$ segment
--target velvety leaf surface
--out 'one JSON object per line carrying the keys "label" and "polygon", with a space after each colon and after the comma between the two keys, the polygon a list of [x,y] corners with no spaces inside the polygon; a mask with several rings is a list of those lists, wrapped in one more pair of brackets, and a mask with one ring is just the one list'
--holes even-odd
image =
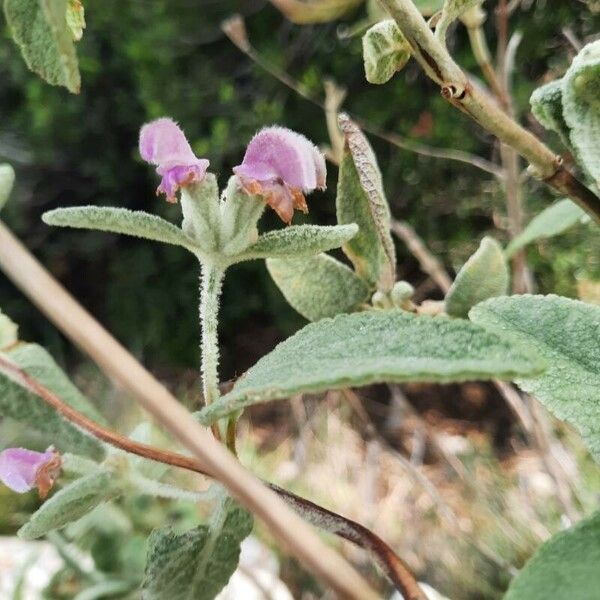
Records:
{"label": "velvety leaf surface", "polygon": [[559,418],[570,422],[579,430],[592,454],[598,459],[600,455],[600,307],[553,295],[547,296],[524,295],[491,299],[473,308],[469,315],[472,320],[494,332],[509,336],[533,352],[546,358],[549,368],[536,376],[519,376],[515,382],[524,390],[533,394]]}
{"label": "velvety leaf surface", "polygon": [[270,231],[260,236],[256,243],[252,245],[241,255],[240,259],[269,258],[296,258],[314,255],[340,246],[358,234],[358,227],[355,223],[345,225],[329,226],[306,225],[290,226],[283,229]]}
{"label": "velvety leaf surface", "polygon": [[24,59],[29,68],[51,84],[63,86],[73,93],[78,93],[80,89],[80,77],[72,33],[67,24],[67,0],[4,0],[4,11],[14,40],[20,48]]}
{"label": "velvety leaf surface", "polygon": [[600,588],[600,512],[589,518],[584,520],[567,530],[556,534],[541,547],[512,582],[504,600],[548,600],[552,599],[591,600]]}
{"label": "velvety leaf surface", "polygon": [[55,494],[48,500],[31,516],[29,520],[18,532],[19,537],[30,540],[38,538],[53,530],[61,528],[70,523],[79,519],[101,504],[118,496],[120,492],[114,483],[114,474],[107,472],[98,472],[78,479],[68,485]]}
{"label": "velvety leaf surface", "polygon": [[369,299],[369,289],[366,283],[344,264],[325,254],[320,254],[316,256],[302,259],[267,259],[267,268],[274,281],[292,307],[310,321],[316,321],[323,318],[354,311]]}
{"label": "velvety leaf surface", "polygon": [[0,211],[4,207],[12,191],[15,179],[15,172],[11,165],[5,164],[0,164]]}
{"label": "velvety leaf surface", "polygon": [[180,534],[168,528],[156,530],[150,535],[146,571],[143,586],[143,600],[212,600],[227,583],[237,567],[240,551],[240,544],[251,532],[253,524],[252,516],[230,498],[225,498],[208,525],[202,525]]}
{"label": "velvety leaf surface", "polygon": [[45,223],[49,225],[103,231],[128,235],[180,246],[193,250],[194,242],[181,229],[159,217],[142,211],[134,211],[122,208],[90,206],[56,209],[45,213],[42,218]]}
{"label": "velvety leaf surface", "polygon": [[546,364],[533,352],[526,352],[502,338],[468,321],[420,316],[398,310],[380,310],[343,315],[310,324],[280,344],[239,379],[233,390],[199,414],[202,422],[210,422],[240,408],[264,401],[285,398],[297,393],[314,393],[381,382],[404,382],[411,381],[448,382],[494,378],[511,379],[516,376],[539,372]]}
{"label": "velvety leaf surface", "polygon": [[383,291],[389,291],[395,282],[396,260],[395,249],[390,230],[391,217],[377,160],[367,139],[358,127],[348,116],[343,114],[338,119],[345,138],[344,156],[340,165],[336,202],[337,216],[339,224],[356,223],[359,227],[359,233],[341,247],[351,261],[358,275],[373,287],[379,286]]}
{"label": "velvety leaf surface", "polygon": [[484,0],[445,0],[442,10],[442,13],[435,30],[435,35],[440,39],[444,40],[446,35],[447,30],[450,24],[468,10],[482,3]]}
{"label": "velvety leaf surface", "polygon": [[362,39],[364,67],[367,81],[374,84],[383,84],[390,80],[396,72],[402,69],[411,57],[411,49],[406,39],[393,19],[387,19],[372,26],[365,34]]}
{"label": "velvety leaf surface", "polygon": [[[0,415],[9,417],[27,425],[43,434],[58,450],[84,454],[95,457],[101,457],[105,451],[98,441],[64,419],[36,395],[30,392],[0,372]],[[95,421],[103,423],[104,419],[71,382],[45,349],[35,344],[19,344],[3,354],[30,375],[56,394],[64,401]]]}
{"label": "velvety leaf surface", "polygon": [[547,129],[556,132],[567,146],[570,146],[570,141],[569,128],[566,123],[563,115],[562,92],[563,80],[555,80],[536,89],[532,94],[530,98],[531,111],[537,120]]}
{"label": "velvety leaf surface", "polygon": [[504,295],[508,293],[509,275],[508,268],[501,247],[493,238],[484,237],[478,249],[468,260],[458,273],[445,299],[446,312],[451,316],[466,318],[470,309],[475,305],[489,298]]}
{"label": "velvety leaf surface", "polygon": [[585,46],[574,59],[563,79],[563,112],[564,118],[570,130],[570,138],[578,158],[598,185],[600,180],[600,41],[595,41]]}
{"label": "velvety leaf surface", "polygon": [[552,237],[560,234],[577,223],[588,219],[586,212],[576,204],[568,199],[563,199],[550,206],[534,217],[521,233],[510,242],[505,251],[505,255],[509,258],[518,250],[535,241]]}

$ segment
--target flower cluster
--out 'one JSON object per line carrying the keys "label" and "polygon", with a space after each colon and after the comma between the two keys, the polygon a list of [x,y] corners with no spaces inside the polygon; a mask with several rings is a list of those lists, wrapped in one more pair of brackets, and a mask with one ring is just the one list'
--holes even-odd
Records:
{"label": "flower cluster", "polygon": [[59,454],[51,447],[44,452],[38,452],[22,448],[8,448],[0,453],[0,481],[9,488],[18,493],[25,493],[36,487],[43,500],[48,494],[59,474],[62,462]]}
{"label": "flower cluster", "polygon": [[[282,127],[268,127],[256,134],[249,144],[242,163],[233,169],[239,180],[242,188],[248,195],[259,195],[274,209],[284,222],[290,224],[295,209],[308,212],[305,195],[317,189],[326,189],[326,168],[324,156],[317,147],[304,136]],[[157,172],[163,177],[156,193],[164,193],[169,201],[175,201],[175,195],[178,189],[201,181],[205,176],[209,163],[206,159],[200,159],[195,156],[183,132],[174,121],[168,118],[162,118],[145,125],[141,130],[139,148],[143,159],[157,166]]]}

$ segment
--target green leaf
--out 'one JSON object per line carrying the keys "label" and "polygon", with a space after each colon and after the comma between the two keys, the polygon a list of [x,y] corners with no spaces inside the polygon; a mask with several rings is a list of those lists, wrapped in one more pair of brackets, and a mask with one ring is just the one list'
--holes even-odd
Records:
{"label": "green leaf", "polygon": [[440,18],[436,26],[435,33],[436,37],[441,40],[445,40],[447,30],[450,24],[468,10],[483,3],[483,0],[445,0]]}
{"label": "green leaf", "polygon": [[66,19],[67,25],[74,41],[80,41],[83,35],[83,31],[86,27],[84,6],[80,0],[68,0],[67,6]]}
{"label": "green leaf", "polygon": [[542,125],[547,129],[553,131],[558,134],[565,145],[570,146],[570,132],[563,116],[562,86],[563,84],[562,80],[556,80],[542,86],[534,91],[530,98],[530,102],[532,113],[539,122]]}
{"label": "green leaf", "polygon": [[267,259],[267,266],[269,273],[291,306],[307,319],[313,321],[343,313],[352,312],[369,299],[369,289],[365,282],[344,264],[325,254],[320,254],[313,257],[301,259]]}
{"label": "green leaf", "polygon": [[[96,458],[102,457],[104,453],[101,443],[64,419],[40,398],[0,372],[0,415],[11,418],[27,425],[43,434],[58,450],[84,454]],[[3,354],[31,376],[57,395],[65,402],[96,422],[105,423],[103,419],[89,402],[70,381],[66,375],[58,366],[46,350],[36,344],[19,344]]]}
{"label": "green leaf", "polygon": [[27,66],[50,84],[63,86],[73,93],[79,93],[81,84],[77,58],[71,32],[67,24],[67,0],[4,0],[4,12],[14,40],[20,48]]}
{"label": "green leaf", "polygon": [[469,310],[475,305],[489,298],[508,294],[509,275],[508,268],[501,247],[495,239],[484,236],[478,249],[467,261],[458,273],[445,299],[446,312],[453,317],[467,318]]}
{"label": "green leaf", "polygon": [[30,540],[36,539],[55,529],[59,529],[91,512],[96,507],[120,495],[121,491],[115,481],[114,473],[104,471],[99,473],[94,473],[78,479],[66,486],[48,500],[31,516],[29,520],[17,533],[20,538]]}
{"label": "green leaf", "polygon": [[228,582],[238,564],[241,542],[250,534],[253,524],[251,515],[227,496],[213,515],[210,523],[179,534],[170,529],[155,530],[150,536],[146,571],[143,586],[143,600],[212,600]]}
{"label": "green leaf", "polygon": [[563,110],[564,119],[570,130],[570,138],[578,158],[596,183],[600,184],[600,40],[586,45],[575,58],[562,80],[563,84],[562,90]]}
{"label": "green leaf", "polygon": [[209,173],[200,182],[189,185],[182,188],[180,197],[183,216],[182,231],[195,245],[204,251],[210,253],[218,251],[221,241],[221,229],[222,219],[218,185],[215,174]]}
{"label": "green leaf", "polygon": [[569,529],[556,534],[541,546],[512,582],[503,600],[591,600],[600,588],[600,511],[591,517],[581,521]]}
{"label": "green leaf", "polygon": [[399,310],[379,310],[343,315],[310,324],[280,344],[240,378],[230,392],[200,413],[202,423],[209,423],[241,408],[264,401],[286,398],[297,393],[314,393],[381,382],[450,382],[496,378],[507,379],[539,372],[546,365],[535,352],[526,352],[497,335],[467,321],[419,316]]}
{"label": "green leaf", "polygon": [[491,299],[473,308],[469,315],[472,320],[494,332],[500,332],[545,358],[551,367],[546,371],[534,377],[522,375],[515,382],[524,390],[534,395],[559,418],[570,422],[579,430],[592,454],[598,459],[600,454],[600,307],[553,295],[545,296],[525,295]]}
{"label": "green leaf", "polygon": [[431,16],[435,13],[442,9],[444,4],[444,0],[413,0],[414,4],[420,11],[424,16]]}
{"label": "green leaf", "polygon": [[18,339],[18,326],[7,316],[0,311],[0,351],[1,351],[16,343]]}
{"label": "green leaf", "polygon": [[42,216],[43,221],[49,225],[103,231],[128,235],[160,242],[181,246],[191,251],[195,249],[194,241],[187,236],[181,229],[157,216],[141,211],[132,211],[128,209],[112,207],[83,206],[58,209],[47,212]]}
{"label": "green leaf", "polygon": [[4,206],[9,198],[13,188],[15,179],[15,172],[11,165],[7,164],[0,164],[0,211]]}
{"label": "green leaf", "polygon": [[374,84],[383,84],[390,80],[396,72],[401,70],[411,57],[411,48],[401,31],[393,19],[387,19],[372,26],[365,34],[362,39],[364,67],[367,81]]}
{"label": "green leaf", "polygon": [[395,281],[396,261],[395,249],[390,230],[391,215],[384,190],[380,171],[373,151],[366,138],[356,124],[346,114],[341,114],[338,119],[345,138],[345,147],[339,173],[336,203],[338,220],[340,224],[356,223],[359,227],[359,233],[341,247],[352,262],[358,275],[364,279],[372,287],[378,287],[385,291],[390,291]]}
{"label": "green leaf", "polygon": [[355,223],[346,225],[328,226],[307,225],[291,226],[282,229],[270,231],[260,236],[256,243],[247,248],[245,252],[238,257],[239,260],[244,260],[260,258],[293,258],[308,257],[340,246],[358,234],[358,227]]}
{"label": "green leaf", "polygon": [[516,252],[527,245],[535,241],[552,237],[560,234],[579,222],[583,222],[589,220],[586,212],[576,204],[568,199],[563,199],[550,206],[534,217],[521,233],[510,242],[505,251],[505,255],[508,259]]}

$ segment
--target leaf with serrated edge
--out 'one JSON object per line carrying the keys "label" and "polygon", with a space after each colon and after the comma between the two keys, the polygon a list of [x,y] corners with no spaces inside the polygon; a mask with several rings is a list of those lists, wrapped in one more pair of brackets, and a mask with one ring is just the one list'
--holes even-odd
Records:
{"label": "leaf with serrated edge", "polygon": [[85,476],[74,481],[55,494],[48,500],[31,516],[29,520],[18,532],[18,536],[24,539],[31,540],[36,539],[53,530],[59,529],[91,512],[96,507],[120,495],[120,491],[115,482],[115,474],[108,472],[101,472]]}
{"label": "leaf with serrated edge", "polygon": [[374,84],[383,84],[390,80],[396,72],[400,71],[407,63],[411,55],[411,49],[409,44],[396,23],[393,19],[387,19],[372,26],[364,35],[362,39],[364,68],[367,81]]}
{"label": "leaf with serrated edge", "polygon": [[395,248],[390,231],[391,218],[390,211],[383,188],[383,184],[376,158],[368,141],[356,124],[346,114],[340,114],[339,123],[345,138],[344,156],[340,165],[336,202],[337,216],[339,224],[356,223],[359,227],[359,233],[341,247],[353,264],[358,275],[365,279],[373,287],[377,286],[384,291],[389,291],[395,282],[396,260]]}
{"label": "leaf with serrated edge", "polygon": [[127,235],[184,247],[193,252],[195,248],[194,241],[187,236],[182,230],[171,223],[155,215],[140,211],[133,211],[128,209],[112,207],[86,206],[77,207],[61,208],[44,213],[42,219],[47,225],[103,231]]}
{"label": "leaf with serrated edge", "polygon": [[73,93],[80,93],[80,77],[77,58],[71,32],[67,24],[67,0],[4,0],[4,11],[14,40],[20,48],[27,66],[50,84],[63,86]]}
{"label": "leaf with serrated edge", "polygon": [[342,315],[310,324],[280,344],[239,379],[231,391],[199,414],[201,422],[208,423],[246,406],[270,400],[281,399],[300,393],[315,393],[382,382],[450,382],[496,378],[511,379],[516,376],[537,373],[546,366],[535,352],[526,352],[501,337],[465,320],[419,316],[399,310],[381,310]]}
{"label": "leaf with serrated edge", "polygon": [[5,164],[0,164],[0,211],[2,209],[8,200],[12,191],[15,179],[15,172],[11,165]]}
{"label": "leaf with serrated edge", "polygon": [[560,234],[576,224],[589,220],[586,212],[576,204],[568,199],[563,199],[550,206],[534,217],[519,235],[513,239],[505,249],[505,254],[508,259],[516,252],[522,248],[535,241],[552,237]]}
{"label": "leaf with serrated edge", "polygon": [[[30,392],[8,376],[0,372],[0,415],[16,420],[43,434],[58,450],[84,454],[97,458],[104,454],[103,446],[97,440],[65,420],[54,410],[36,395]],[[95,421],[103,424],[104,420],[90,403],[70,381],[66,375],[58,366],[46,350],[36,344],[19,344],[4,352],[4,356],[60,397],[65,402]]]}
{"label": "leaf with serrated edge", "polygon": [[566,123],[570,130],[570,138],[578,159],[597,184],[600,184],[600,104],[599,100],[600,94],[600,39],[585,46],[575,58],[562,80],[563,115]]}
{"label": "leaf with serrated edge", "polygon": [[237,257],[237,260],[245,260],[261,258],[297,258],[311,256],[331,249],[338,248],[357,234],[358,228],[357,224],[352,223],[347,225],[327,226],[308,225],[290,226],[283,229],[270,231],[260,236],[258,240]]}
{"label": "leaf with serrated edge", "polygon": [[511,583],[503,600],[592,600],[600,588],[600,511],[591,517],[580,522],[565,531],[556,534],[543,544]]}
{"label": "leaf with serrated edge", "polygon": [[489,237],[484,237],[478,249],[468,260],[459,271],[445,299],[446,312],[451,316],[455,317],[466,318],[470,309],[475,305],[489,298],[506,295],[508,291],[509,277],[508,268],[501,248],[497,241]]}
{"label": "leaf with serrated edge", "polygon": [[267,259],[267,268],[274,281],[292,307],[310,321],[316,321],[320,319],[354,311],[369,299],[369,289],[366,283],[344,264],[325,254],[320,254],[313,257],[301,259]]}
{"label": "leaf with serrated edge", "polygon": [[581,433],[589,449],[596,459],[600,459],[600,307],[553,295],[545,296],[524,295],[491,299],[473,308],[469,315],[472,320],[493,332],[498,332],[545,358],[551,368],[533,377],[521,375],[514,381],[524,390],[532,394],[559,418],[572,423]]}
{"label": "leaf with serrated edge", "polygon": [[154,531],[149,538],[147,564],[143,587],[143,600],[212,600],[227,583],[237,567],[240,551],[240,544],[251,532],[253,524],[251,515],[227,496],[212,516],[210,523],[179,534],[168,528]]}

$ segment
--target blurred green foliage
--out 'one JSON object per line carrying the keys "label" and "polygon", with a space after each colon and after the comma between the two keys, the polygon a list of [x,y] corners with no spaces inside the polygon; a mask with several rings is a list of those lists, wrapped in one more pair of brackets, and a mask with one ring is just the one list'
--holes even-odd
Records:
{"label": "blurred green foliage", "polygon": [[[196,367],[198,354],[197,265],[184,251],[104,234],[47,228],[40,220],[41,212],[59,206],[106,204],[153,211],[172,220],[180,219],[180,209],[154,197],[157,178],[137,154],[137,134],[143,121],[169,114],[182,124],[197,154],[208,157],[223,186],[232,166],[240,162],[247,140],[262,126],[276,122],[298,130],[318,143],[328,143],[322,110],[290,90],[244,56],[221,32],[219,22],[237,10],[245,15],[251,41],[263,57],[301,82],[304,92],[321,99],[323,78],[332,77],[349,90],[345,108],[381,129],[396,132],[432,146],[456,148],[494,159],[498,151],[492,140],[465,117],[446,104],[413,62],[385,86],[370,86],[364,79],[360,38],[338,39],[338,23],[301,27],[290,24],[265,0],[86,0],[87,28],[78,48],[83,84],[79,97],[49,86],[28,71],[5,29],[0,41],[0,160],[12,161],[17,171],[17,188],[4,216],[21,238],[90,310],[147,363],[169,367]],[[458,266],[474,251],[482,234],[492,232],[504,241],[507,235],[494,229],[504,215],[503,191],[490,175],[468,165],[419,156],[372,137],[395,217],[409,220],[449,267]],[[234,267],[225,285],[222,326],[224,378],[239,375],[282,338],[300,326],[302,319],[289,308],[270,280],[261,261]],[[580,2],[542,0],[523,2],[510,24],[525,35],[517,56],[513,93],[522,122],[544,133],[528,114],[528,98],[535,85],[563,74],[574,52],[561,31],[566,26],[577,39],[586,40],[598,29],[599,17]],[[581,228],[528,252],[542,290],[574,295],[576,275],[600,277],[598,242],[589,229]],[[44,343],[55,355],[70,357],[67,344],[4,278],[0,278],[0,300],[6,312],[22,325],[22,337]],[[334,198],[337,169],[330,165],[329,192],[311,196],[309,221],[327,224],[335,222]],[[460,63],[479,76],[464,29],[457,27],[448,40]],[[534,182],[527,182],[526,212],[530,216],[548,204],[552,194]],[[399,246],[399,277],[417,284],[424,279],[412,257]],[[493,3],[485,30],[495,48]],[[276,225],[274,214],[266,214],[264,226]],[[549,138],[558,151],[559,139]]]}

